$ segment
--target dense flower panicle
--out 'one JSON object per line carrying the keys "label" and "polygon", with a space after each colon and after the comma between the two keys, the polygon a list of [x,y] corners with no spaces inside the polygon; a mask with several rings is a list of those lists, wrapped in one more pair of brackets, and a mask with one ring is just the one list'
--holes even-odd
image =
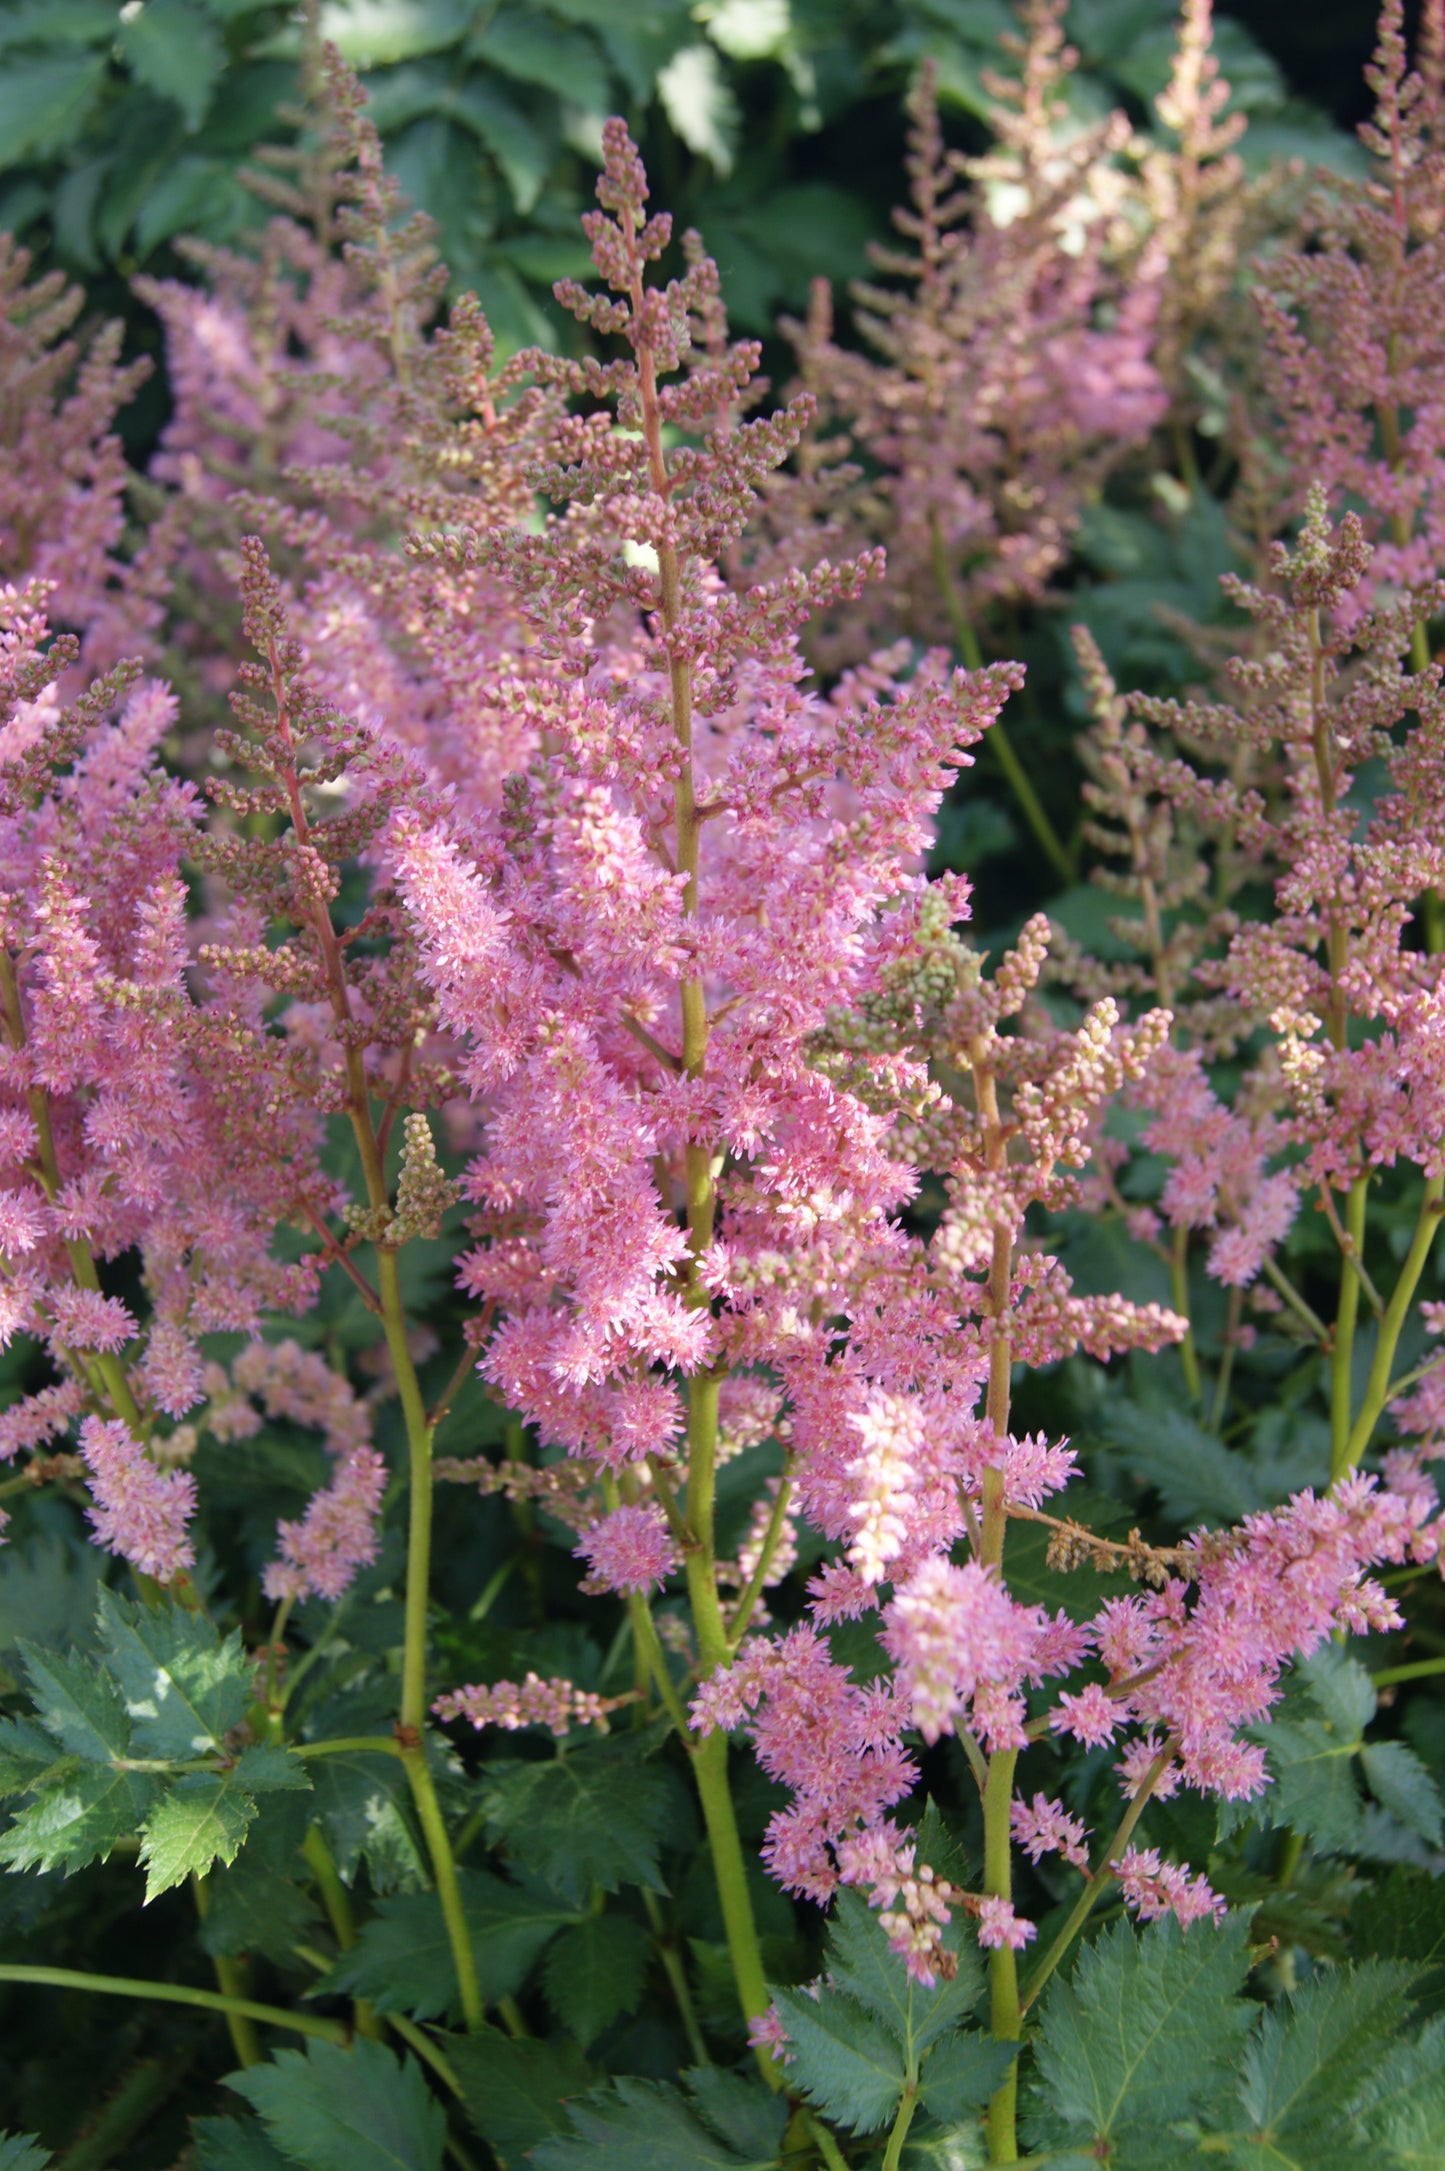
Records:
{"label": "dense flower panicle", "polygon": [[264,1593],[274,1601],[312,1597],[335,1601],[350,1586],[359,1570],[375,1561],[379,1548],[378,1519],[387,1483],[386,1463],[373,1448],[359,1446],[342,1459],[330,1485],[314,1495],[301,1520],[281,1523],[278,1528],[279,1559],[268,1566],[263,1575]]}
{"label": "dense flower panicle", "polygon": [[1164,1862],[1156,1849],[1130,1848],[1112,1865],[1126,1905],[1144,1922],[1171,1913],[1183,1928],[1198,1920],[1219,1918],[1226,1910],[1226,1902],[1214,1892],[1203,1875],[1192,1876],[1175,1864]]}
{"label": "dense flower panicle", "polygon": [[913,250],[877,249],[878,270],[906,284],[857,286],[854,308],[879,360],[843,348],[834,339],[825,289],[806,323],[791,327],[805,383],[823,403],[825,453],[863,456],[850,491],[851,524],[888,544],[887,583],[846,621],[855,647],[859,628],[900,621],[928,637],[945,637],[995,601],[1041,596],[1057,571],[1089,491],[1163,416],[1168,397],[1152,360],[1163,257],[1119,255],[1118,190],[1110,186],[1109,163],[1130,137],[1122,114],[1086,131],[1061,126],[1065,80],[1076,58],[1063,41],[1061,0],[1036,0],[1023,11],[1027,38],[1016,41],[1022,80],[990,77],[998,149],[972,162],[943,146],[931,64],[925,64],[910,99],[910,204],[894,221]]}
{"label": "dense flower panicle", "polygon": [[93,1504],[87,1511],[98,1544],[127,1561],[137,1572],[167,1584],[194,1564],[194,1550],[187,1530],[197,1499],[195,1479],[182,1470],[159,1471],[124,1423],[85,1417],[80,1426],[81,1452],[88,1474]]}
{"label": "dense flower panicle", "polygon": [[1359,130],[1372,167],[1366,179],[1336,179],[1316,203],[1300,250],[1277,257],[1257,299],[1266,329],[1263,378],[1281,419],[1288,470],[1280,479],[1285,511],[1298,512],[1309,488],[1323,485],[1335,510],[1347,504],[1361,513],[1376,553],[1369,584],[1354,605],[1445,573],[1445,498],[1440,481],[1445,445],[1445,414],[1438,396],[1439,366],[1445,347],[1445,240],[1438,213],[1445,177],[1445,89],[1438,70],[1443,27],[1440,0],[1424,0],[1419,63],[1410,68],[1402,0],[1386,0],[1380,11],[1377,47],[1367,80],[1376,100],[1372,118]]}
{"label": "dense flower panicle", "polygon": [[530,1671],[519,1684],[505,1680],[446,1692],[431,1708],[444,1722],[464,1718],[479,1730],[492,1725],[509,1732],[536,1726],[545,1728],[560,1739],[575,1727],[590,1726],[607,1733],[609,1713],[631,1701],[629,1697],[607,1698],[580,1688],[563,1677],[542,1678]]}
{"label": "dense flower panicle", "polygon": [[616,1507],[584,1533],[575,1553],[588,1562],[587,1588],[620,1592],[649,1591],[662,1585],[678,1564],[677,1550],[660,1511],[649,1505],[624,1505]]}

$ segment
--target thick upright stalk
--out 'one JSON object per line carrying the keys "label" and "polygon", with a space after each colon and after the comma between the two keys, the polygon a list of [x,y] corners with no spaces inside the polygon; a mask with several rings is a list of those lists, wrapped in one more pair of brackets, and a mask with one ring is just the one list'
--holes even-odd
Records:
{"label": "thick upright stalk", "polygon": [[1359,1263],[1363,1250],[1369,1178],[1361,1176],[1351,1186],[1347,1197],[1345,1224],[1347,1243],[1341,1254],[1341,1282],[1331,1353],[1331,1438],[1332,1476],[1339,1476],[1347,1455],[1352,1425],[1353,1355],[1361,1286]]}
{"label": "thick upright stalk", "polygon": [[[995,1436],[1001,1440],[1009,1430],[1012,1353],[1008,1322],[1011,1293],[1013,1231],[1005,1224],[994,1229],[986,1308],[991,1324],[986,1413]],[[1009,1901],[1012,1895],[1010,1814],[1017,1751],[996,1751],[988,1760],[984,1794],[984,1894]],[[1003,2041],[1019,2041],[1022,2030],[1016,1955],[1007,1943],[990,1953],[990,2015],[993,2035]],[[980,1038],[970,1051],[976,1105],[984,1127],[985,1161],[991,1171],[1004,1166],[1006,1147],[988,1044]],[[990,2163],[1018,2161],[1016,2131],[1017,2061],[990,2102],[986,2116]],[[1002,1473],[993,1468],[984,1472],[980,1564],[1001,1574],[1007,1526],[1007,1508]]]}
{"label": "thick upright stalk", "polygon": [[[709,1368],[688,1382],[686,1519],[692,1542],[686,1556],[686,1575],[701,1670],[706,1674],[730,1662],[732,1655],[717,1588],[714,1519],[720,1368]],[[728,1743],[720,1731],[691,1746],[691,1758],[708,1836],[734,1978],[744,2013],[751,2020],[761,2016],[769,2003],[744,1859],[727,1775]],[[682,756],[674,786],[674,846],[676,870],[684,879],[682,909],[690,918],[699,912],[701,827],[693,762],[692,665],[670,649],[668,665],[672,726]],[[696,1278],[696,1264],[713,1239],[719,1160],[704,1144],[685,1147],[684,1173],[690,1258],[688,1268],[690,1302],[707,1302]],[[642,428],[652,489],[664,505],[672,496],[651,346],[639,343],[637,361]],[[690,975],[681,984],[682,1069],[692,1079],[704,1076],[710,1027],[702,978]],[[681,626],[683,606],[683,569],[674,543],[664,535],[657,543],[660,620],[669,643]],[[645,321],[642,260],[635,256],[631,300],[635,323]],[[781,2087],[781,2072],[768,2052],[758,2052],[760,2066],[771,2087]],[[629,248],[634,240],[630,214],[623,214]]]}
{"label": "thick upright stalk", "polygon": [[1356,1467],[1369,1446],[1377,1422],[1388,1397],[1396,1350],[1421,1276],[1440,1226],[1445,1199],[1445,1179],[1433,1176],[1426,1181],[1412,1241],[1377,1331],[1376,1345],[1360,1410],[1332,1466],[1332,1481]]}

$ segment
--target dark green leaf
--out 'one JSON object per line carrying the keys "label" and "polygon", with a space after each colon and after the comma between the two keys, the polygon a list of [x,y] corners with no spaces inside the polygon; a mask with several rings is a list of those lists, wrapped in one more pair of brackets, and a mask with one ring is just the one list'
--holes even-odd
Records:
{"label": "dark green leaf", "polygon": [[777,2146],[764,2156],[741,2153],[729,2139],[714,2132],[680,2090],[661,2083],[625,2078],[571,2106],[572,2133],[547,2139],[531,2151],[530,2161],[542,2171],[776,2171]]}
{"label": "dark green leaf", "polygon": [[610,88],[607,70],[591,38],[583,31],[567,28],[543,16],[537,8],[513,6],[501,8],[469,41],[469,49],[503,72],[561,95],[588,113],[605,114],[609,107]]}
{"label": "dark green leaf", "polygon": [[155,1781],[146,1775],[93,1766],[73,1771],[26,1806],[0,1839],[0,1861],[14,1869],[77,1869],[94,1860],[106,1860],[118,1844],[134,1840],[158,1793]]}
{"label": "dark green leaf", "polygon": [[130,1752],[131,1724],[115,1682],[91,1660],[76,1653],[61,1658],[28,1643],[20,1646],[40,1722],[65,1750],[90,1762],[107,1763]]}
{"label": "dark green leaf", "polygon": [[18,165],[32,156],[48,157],[77,139],[105,76],[105,55],[87,53],[47,54],[10,59],[0,74],[0,170]]}
{"label": "dark green leaf", "polygon": [[1011,2045],[976,2032],[959,2033],[938,2044],[929,2054],[921,2070],[920,2095],[925,2108],[944,2125],[964,2125],[1001,2086],[1016,2053]]}
{"label": "dark green leaf", "polygon": [[1367,1784],[1377,1801],[1395,1817],[1436,1847],[1442,1838],[1442,1808],[1439,1790],[1425,1765],[1411,1749],[1401,1742],[1388,1741],[1365,1745],[1359,1755]]}
{"label": "dark green leaf", "polygon": [[566,2100],[583,2095],[595,2077],[575,2044],[513,2038],[488,2028],[475,2035],[447,2039],[446,2050],[461,2083],[465,2105],[473,2124],[505,2165],[519,2161],[522,2153],[549,2135],[566,2130]]}
{"label": "dark green leaf", "polygon": [[1184,1933],[1171,1918],[1138,1932],[1128,1921],[1118,1923],[1082,1952],[1068,1981],[1054,1980],[1046,1995],[1036,2053],[1037,2080],[1029,2132],[1034,2147],[1076,2147],[1083,2155],[1109,2155],[1122,2135],[1131,2135],[1143,2160],[1169,2165],[1169,2153],[1155,2157],[1144,2145],[1188,2113],[1203,2114],[1227,2100],[1253,2010],[1237,1996],[1248,1970],[1249,1916],[1239,1911],[1219,1927],[1199,1923]]}
{"label": "dark green leaf", "polygon": [[591,1914],[558,1937],[548,1951],[543,1971],[543,1987],[550,2007],[585,2050],[612,2020],[635,2009],[640,1999],[648,1961],[648,1938],[640,1925],[625,1915]]}
{"label": "dark green leaf", "polygon": [[279,1743],[259,1743],[244,1748],[233,1769],[233,1776],[238,1785],[254,1793],[284,1791],[310,1791],[313,1785],[312,1776],[306,1761],[292,1750]]}
{"label": "dark green leaf", "polygon": [[467,28],[476,9],[467,0],[332,0],[325,13],[324,30],[351,66],[362,70],[387,66],[441,50],[455,43]]}
{"label": "dark green leaf", "polygon": [[1327,2171],[1351,2161],[1349,2151],[1333,2147],[1347,2139],[1346,2109],[1380,2063],[1384,2044],[1405,2016],[1408,1969],[1378,1962],[1315,1977],[1282,2005],[1266,2011],[1243,2059],[1240,2095],[1253,2140],[1267,2140],[1269,2164],[1298,2171]]}
{"label": "dark green leaf", "polygon": [[49,1655],[93,1644],[97,1593],[103,1570],[103,1556],[96,1547],[47,1533],[33,1537],[25,1547],[9,1546],[0,1558],[0,1649],[9,1650],[23,1638]]}
{"label": "dark green leaf", "polygon": [[53,2161],[50,2151],[43,2147],[36,2135],[2,2134],[0,2138],[0,2171],[44,2171]]}
{"label": "dark green leaf", "polygon": [[152,91],[179,107],[188,130],[194,134],[203,121],[226,62],[226,49],[220,34],[207,16],[184,0],[147,0],[133,13],[123,13],[118,26],[118,43],[133,74]]}
{"label": "dark green leaf", "polygon": [[824,1987],[816,2000],[805,1990],[774,1990],[774,2001],[790,2040],[792,2056],[788,2080],[833,2120],[858,2133],[876,2132],[895,2115],[908,2074],[897,2038],[854,2000]]}
{"label": "dark green leaf", "polygon": [[287,2158],[282,2156],[256,2121],[247,2116],[243,2119],[209,2118],[194,2120],[191,2129],[198,2171],[290,2171]]}
{"label": "dark green leaf", "polygon": [[1232,1523],[1268,1505],[1246,1462],[1184,1413],[1174,1409],[1154,1411],[1121,1401],[1109,1405],[1102,1416],[1102,1430],[1132,1475],[1158,1490],[1166,1513],[1184,1525]]}
{"label": "dark green leaf", "polygon": [[256,1811],[255,1798],[241,1790],[233,1775],[193,1774],[179,1780],[149,1816],[143,1832],[139,1859],[147,1869],[146,1903],[193,1875],[204,1875],[217,1860],[227,1865],[236,1858]]}
{"label": "dark green leaf", "polygon": [[[325,1990],[370,1999],[380,2011],[402,2010],[427,2019],[456,2009],[458,1996],[455,1972],[441,1909],[434,1892],[405,1893],[384,1900],[325,1980]],[[459,1878],[484,1998],[491,2002],[516,1991],[539,1954],[558,1930],[578,1921],[576,1911],[532,1894],[487,1872],[461,1870]]]}
{"label": "dark green leaf", "polygon": [[29,43],[49,47],[99,44],[115,34],[116,9],[105,0],[17,0],[0,15],[0,51]]}
{"label": "dark green leaf", "polygon": [[1416,2041],[1391,2045],[1372,2068],[1351,2109],[1365,2147],[1361,2156],[1395,2171],[1445,2171],[1445,2020],[1437,2020],[1425,2029]]}
{"label": "dark green leaf", "polygon": [[[315,1808],[344,1881],[350,1882],[364,1858],[375,1886],[383,1892],[422,1881],[426,1873],[424,1858],[411,1824],[409,1794],[399,1759],[386,1753],[350,1752],[318,1759],[312,1768]],[[356,1731],[365,1732],[365,1721]]]}
{"label": "dark green leaf", "polygon": [[427,2087],[420,2066],[411,2058],[401,2061],[381,2045],[359,2036],[348,2048],[312,2040],[303,2052],[281,2049],[270,2062],[231,2076],[228,2083],[250,2101],[279,2149],[310,2171],[441,2171],[445,2126],[443,2109]]}
{"label": "dark green leaf", "polygon": [[692,2068],[681,2077],[700,2114],[715,2133],[729,2140],[741,2155],[771,2161],[781,2146],[787,2121],[786,2103],[753,2076],[746,2076],[717,2067]]}
{"label": "dark green leaf", "polygon": [[1221,1831],[1231,1830],[1254,1816],[1267,1824],[1291,1827],[1326,1851],[1349,1852],[1359,1845],[1362,1834],[1360,1793],[1353,1762],[1359,1743],[1354,1739],[1342,1740],[1326,1722],[1317,1719],[1281,1717],[1251,1732],[1265,1750],[1273,1783],[1259,1801],[1221,1812]]}
{"label": "dark green leaf", "polygon": [[595,1883],[612,1892],[626,1881],[656,1889],[660,1883],[658,1847],[667,1823],[669,1794],[665,1778],[651,1766],[609,1745],[584,1745],[561,1759],[530,1763],[498,1763],[488,1766],[482,1801],[490,1836],[512,1849],[518,1860],[566,1899],[579,1902]]}
{"label": "dark green leaf", "polygon": [[58,1753],[55,1740],[29,1719],[0,1720],[0,1794],[8,1795],[30,1790],[70,1760]]}
{"label": "dark green leaf", "polygon": [[132,1724],[135,1753],[154,1757],[187,1759],[224,1749],[224,1735],[242,1719],[253,1694],[253,1672],[237,1632],[222,1640],[215,1626],[202,1614],[190,1612],[171,1599],[154,1608],[136,1605],[107,1589],[101,1592],[99,1610],[102,1636]]}
{"label": "dark green leaf", "polygon": [[1319,1715],[1341,1740],[1357,1741],[1375,1714],[1377,1698],[1368,1673],[1362,1663],[1335,1643],[1326,1643],[1321,1649],[1295,1667],[1295,1686],[1312,1703]]}
{"label": "dark green leaf", "polygon": [[197,1932],[203,1949],[212,1955],[251,1954],[277,1960],[289,1959],[296,1944],[305,1941],[319,1913],[308,1891],[257,1856],[258,1840],[252,1836],[234,1865],[210,1875],[208,1910]]}
{"label": "dark green leaf", "polygon": [[950,1936],[947,1941],[958,1963],[957,1976],[926,1989],[911,1978],[901,1958],[891,1950],[877,1914],[856,1892],[845,1890],[838,1895],[829,1929],[826,1973],[831,1986],[848,1995],[875,2015],[900,2046],[905,2067],[910,2069],[936,2040],[957,2028],[982,1991],[984,1975],[974,1940]]}
{"label": "dark green leaf", "polygon": [[1361,1891],[1351,1915],[1352,1945],[1356,1955],[1401,1960],[1412,1964],[1411,1998],[1426,2011],[1445,2010],[1445,1884],[1439,1879],[1400,1867]]}

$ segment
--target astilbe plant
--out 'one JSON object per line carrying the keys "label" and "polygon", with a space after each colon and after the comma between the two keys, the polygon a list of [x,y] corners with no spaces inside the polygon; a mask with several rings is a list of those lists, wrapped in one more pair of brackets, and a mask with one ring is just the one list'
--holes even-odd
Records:
{"label": "astilbe plant", "polygon": [[[76,1514],[137,1595],[105,1582],[91,1650],[23,1654],[32,1708],[0,1732],[9,1866],[73,1872],[137,1844],[152,1899],[193,1886],[217,1987],[0,1961],[0,1978],[221,2012],[255,2122],[198,2121],[202,2171],[276,2155],[327,2171],[390,2131],[396,2160],[437,2171],[446,2123],[424,2068],[502,2162],[580,2165],[968,2160],[1185,2160],[1316,2142],[1417,2162],[1401,2098],[1434,2103],[1438,2035],[1410,2033],[1397,1974],[1340,1971],[1259,2020],[1237,1991],[1280,1938],[1310,1824],[1289,1743],[1364,1759],[1396,1847],[1440,1827],[1427,1773],[1401,1743],[1361,1743],[1374,1698],[1344,1639],[1388,1635],[1440,1549],[1433,1468],[1445,1439],[1427,1276],[1443,1198],[1438,959],[1415,931],[1442,867],[1444,684],[1425,637],[1445,591],[1329,512],[1330,470],[1255,584],[1228,584],[1249,622],[1218,699],[1124,698],[1085,637],[1087,841],[1120,908],[1102,961],[1032,914],[1006,948],[973,941],[968,883],[923,872],[936,814],[1023,681],[1019,665],[948,658],[955,559],[983,537],[975,601],[1052,579],[1086,494],[1174,400],[1230,245],[1190,294],[1092,225],[1069,258],[1059,227],[1076,195],[1120,203],[1120,125],[1055,151],[1063,10],[1037,0],[991,179],[1026,177],[1012,225],[958,200],[925,83],[915,100],[915,290],[884,310],[885,365],[810,351],[878,468],[866,500],[807,449],[812,392],[769,410],[699,237],[674,241],[624,124],[609,121],[590,239],[598,286],[560,285],[579,348],[495,362],[473,306],[428,329],[437,286],[419,227],[403,229],[355,83],[329,60],[327,149],[254,258],[208,257],[209,289],[154,288],[176,359],[177,411],[154,479],[194,513],[172,623],[132,623],[233,704],[194,781],[168,771],[178,703],[114,646],[124,596],[110,349],[77,406],[58,297],[6,285],[22,401],[66,447],[88,554],[69,591],[37,497],[1,593],[0,1336],[25,1363],[0,1428],[14,1513]],[[1170,94],[1189,174],[1157,214],[1182,251],[1236,184],[1195,6]],[[1234,1485],[1226,1511],[1120,1518],[1119,1462],[1168,1494],[1170,1439]],[[1323,1376],[1328,1428],[1272,1487],[1219,1436],[1306,1402]],[[724,1944],[681,1946],[661,1861],[684,1865],[695,1800]],[[1298,2114],[1269,2080],[1329,2030],[1374,2054]],[[695,2067],[673,2086],[673,2037],[620,2035],[653,1957]],[[1416,144],[1435,64],[1408,90],[1388,5],[1377,90]],[[287,1492],[235,1529],[238,1473],[286,1449]],[[1238,1836],[1281,1794],[1295,1827],[1273,1881]],[[517,1999],[540,1954],[567,2043],[534,2040]],[[1149,2067],[1139,2028],[1174,2046],[1175,2079],[1097,2081],[1110,2056]],[[783,1944],[756,1864],[829,1933]],[[811,622],[847,627],[849,667],[820,683],[808,660]],[[325,1971],[314,1999],[257,2000],[259,1966]],[[497,1647],[488,1620],[515,1567],[532,1628]],[[1079,1268],[1078,1224],[1121,1224],[1110,1277]],[[590,2097],[584,2052],[599,2042],[623,2077]],[[1325,1238],[1297,1267],[1307,1203]],[[267,2059],[262,2026],[308,2040]],[[1074,1957],[1106,1901],[1125,1912]]]}

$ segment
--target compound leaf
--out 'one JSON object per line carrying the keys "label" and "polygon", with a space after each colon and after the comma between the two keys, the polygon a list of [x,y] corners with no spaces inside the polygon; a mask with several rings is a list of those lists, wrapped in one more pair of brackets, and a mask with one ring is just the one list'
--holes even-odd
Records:
{"label": "compound leaf", "polygon": [[660,1882],[658,1846],[668,1823],[669,1790],[664,1775],[634,1757],[625,1759],[594,1744],[547,1762],[498,1763],[489,1767],[483,1805],[490,1837],[509,1845],[528,1867],[563,1898],[578,1903],[594,1884],[612,1892],[627,1881],[655,1889]]}
{"label": "compound leaf", "polygon": [[236,1631],[223,1640],[210,1620],[169,1600],[162,1608],[142,1608],[106,1588],[100,1594],[99,1619],[109,1663],[123,1695],[137,1753],[154,1757],[187,1759],[224,1750],[224,1735],[242,1719],[253,1694],[252,1671]]}
{"label": "compound leaf", "polygon": [[255,1799],[238,1786],[233,1775],[194,1774],[181,1778],[168,1792],[145,1823],[139,1858],[147,1869],[146,1903],[182,1882],[191,1874],[204,1875],[216,1861],[231,1864],[239,1851],[256,1812]]}
{"label": "compound leaf", "polygon": [[648,1939],[641,1925],[624,1915],[594,1914],[569,1928],[551,1944],[543,1969],[543,1986],[549,2007],[585,2050],[613,2019],[635,2010],[643,1990],[648,1960]]}
{"label": "compound leaf", "polygon": [[360,2036],[347,2048],[326,2042],[310,2041],[304,2051],[282,2050],[270,2062],[231,2076],[227,2083],[250,2101],[279,2150],[309,2171],[441,2171],[446,2119],[414,2059],[400,2060],[380,2044]]}

